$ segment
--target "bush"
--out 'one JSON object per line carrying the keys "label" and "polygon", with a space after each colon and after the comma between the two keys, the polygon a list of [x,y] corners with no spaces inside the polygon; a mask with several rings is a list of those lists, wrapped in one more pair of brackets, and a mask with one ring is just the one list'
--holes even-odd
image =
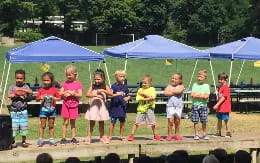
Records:
{"label": "bush", "polygon": [[34,31],[29,31],[25,32],[15,32],[14,38],[15,36],[16,40],[22,41],[27,43],[39,40],[45,37],[44,36],[42,33]]}

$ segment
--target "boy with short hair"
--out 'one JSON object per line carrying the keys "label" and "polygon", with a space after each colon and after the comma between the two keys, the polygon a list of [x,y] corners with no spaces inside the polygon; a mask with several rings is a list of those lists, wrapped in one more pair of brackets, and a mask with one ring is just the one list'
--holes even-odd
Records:
{"label": "boy with short hair", "polygon": [[131,96],[129,95],[129,91],[126,84],[124,83],[126,76],[126,74],[124,70],[117,70],[115,73],[116,83],[114,83],[111,87],[111,88],[113,92],[113,96],[112,96],[109,114],[110,114],[111,122],[109,132],[109,138],[111,141],[114,129],[117,119],[120,121],[120,139],[123,140],[124,138],[123,133],[124,135],[124,125],[126,117],[127,102],[130,100]]}
{"label": "boy with short hair", "polygon": [[150,126],[151,126],[154,135],[154,139],[157,140],[161,141],[163,140],[158,134],[156,128],[155,113],[154,115],[155,104],[156,92],[154,87],[151,87],[152,81],[152,77],[149,75],[145,75],[142,79],[142,88],[139,88],[138,92],[137,93],[136,99],[138,102],[139,103],[137,109],[136,121],[132,128],[131,134],[129,135],[128,140],[129,141],[133,141],[134,137],[134,134],[138,127],[139,126],[144,124]]}
{"label": "boy with short hair", "polygon": [[197,82],[193,84],[191,93],[192,101],[191,121],[194,123],[194,132],[195,130],[194,140],[198,140],[200,139],[198,131],[198,123],[201,122],[202,124],[202,126],[203,134],[201,138],[205,140],[208,140],[208,137],[206,133],[206,124],[208,120],[208,114],[207,101],[210,93],[210,89],[208,84],[204,83],[204,82],[207,78],[207,71],[205,70],[200,70],[197,75]]}
{"label": "boy with short hair", "polygon": [[213,106],[213,109],[216,110],[216,116],[218,120],[217,127],[217,134],[216,132],[215,136],[221,136],[222,120],[225,122],[226,128],[226,137],[230,137],[232,136],[231,134],[229,122],[229,115],[231,111],[231,104],[230,93],[230,89],[228,85],[227,84],[228,75],[227,75],[223,72],[219,74],[218,75],[218,81],[220,85],[218,92],[218,99],[217,103]]}
{"label": "boy with short hair", "polygon": [[9,88],[8,94],[8,98],[10,98],[12,102],[11,101],[10,113],[12,120],[13,138],[13,142],[12,146],[13,148],[17,147],[16,143],[15,142],[15,137],[19,135],[23,136],[22,137],[22,147],[28,147],[28,145],[26,142],[26,137],[28,133],[28,119],[27,102],[27,98],[28,94],[32,94],[32,91],[29,86],[24,83],[25,81],[25,71],[20,69],[15,71],[15,81],[16,83],[11,85]]}

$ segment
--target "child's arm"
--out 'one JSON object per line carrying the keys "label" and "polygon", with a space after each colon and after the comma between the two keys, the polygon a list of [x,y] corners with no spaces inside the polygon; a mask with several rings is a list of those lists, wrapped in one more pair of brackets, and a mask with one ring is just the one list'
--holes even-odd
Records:
{"label": "child's arm", "polygon": [[143,92],[145,91],[140,90],[137,92],[137,96],[136,99],[138,101],[151,101],[155,99],[156,97],[156,93],[154,88],[151,92],[148,93],[150,94]]}
{"label": "child's arm", "polygon": [[34,92],[30,89],[26,88],[15,87],[15,89],[13,90],[18,91],[22,91],[26,93],[27,94],[32,94]]}
{"label": "child's arm", "polygon": [[183,94],[184,88],[185,90],[184,85],[179,85],[179,88],[174,90],[171,90],[169,85],[168,85],[165,90],[164,93],[166,96],[172,96],[176,94],[181,94],[182,92]]}
{"label": "child's arm", "polygon": [[[105,89],[98,89],[97,92],[99,93],[103,92],[109,96],[113,96],[113,94],[111,90],[107,84]],[[122,94],[121,93],[121,95],[122,95]]]}
{"label": "child's arm", "polygon": [[213,107],[214,110],[217,110],[221,104],[225,101],[225,97],[223,96],[221,96],[218,101]]}
{"label": "child's arm", "polygon": [[192,92],[191,95],[192,98],[207,99],[209,98],[209,94],[205,93],[198,93]]}
{"label": "child's arm", "polygon": [[104,98],[102,96],[97,94],[93,94],[92,91],[93,91],[92,86],[90,86],[87,91],[86,96],[86,97],[91,98],[95,97],[102,98]]}
{"label": "child's arm", "polygon": [[127,103],[131,98],[131,96],[127,95],[129,96],[124,97],[124,99]]}

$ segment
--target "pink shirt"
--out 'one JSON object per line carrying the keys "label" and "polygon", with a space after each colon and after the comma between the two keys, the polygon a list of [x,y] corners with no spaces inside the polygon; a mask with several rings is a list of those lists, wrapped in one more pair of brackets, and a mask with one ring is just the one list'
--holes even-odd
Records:
{"label": "pink shirt", "polygon": [[[62,86],[63,89],[64,87],[64,91],[69,90],[74,91],[76,93],[80,90],[82,90],[82,86],[81,82],[77,81],[71,81],[73,82],[68,81],[64,81],[66,82],[63,82],[61,86]],[[78,98],[77,98],[74,96],[70,96],[66,98],[64,98],[64,102],[69,101],[75,101],[79,102]]]}

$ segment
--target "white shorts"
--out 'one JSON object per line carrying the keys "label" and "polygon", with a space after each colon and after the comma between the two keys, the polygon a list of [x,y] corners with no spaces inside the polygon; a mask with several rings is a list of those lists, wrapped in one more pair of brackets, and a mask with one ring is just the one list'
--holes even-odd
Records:
{"label": "white shorts", "polygon": [[166,108],[167,118],[175,118],[173,117],[181,118],[183,108],[181,107],[175,107],[167,106]]}

